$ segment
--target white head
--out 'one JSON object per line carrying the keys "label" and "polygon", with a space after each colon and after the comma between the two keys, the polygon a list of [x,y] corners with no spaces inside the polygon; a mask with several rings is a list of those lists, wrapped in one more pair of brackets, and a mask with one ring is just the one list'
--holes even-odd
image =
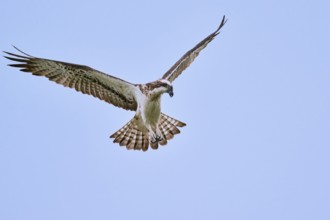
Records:
{"label": "white head", "polygon": [[162,79],[146,84],[150,92],[148,93],[153,96],[154,95],[160,95],[164,93],[168,93],[170,96],[171,98],[174,94],[173,93],[173,88],[172,83],[165,79]]}

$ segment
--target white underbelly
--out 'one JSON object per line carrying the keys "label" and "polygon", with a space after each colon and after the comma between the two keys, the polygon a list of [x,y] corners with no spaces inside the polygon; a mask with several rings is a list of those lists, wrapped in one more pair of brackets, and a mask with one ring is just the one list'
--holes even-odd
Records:
{"label": "white underbelly", "polygon": [[144,116],[146,124],[148,124],[153,127],[157,125],[160,115],[161,111],[160,104],[160,99],[158,100],[152,101],[148,101],[144,104],[146,104],[144,107]]}
{"label": "white underbelly", "polygon": [[153,129],[151,130],[156,130],[158,122],[160,117],[161,111],[161,106],[160,108],[161,102],[161,97],[159,96],[156,98],[151,98],[146,96],[138,91],[136,95],[137,103],[138,103],[138,107],[136,115],[139,121],[138,125],[141,130],[147,129],[148,130]]}

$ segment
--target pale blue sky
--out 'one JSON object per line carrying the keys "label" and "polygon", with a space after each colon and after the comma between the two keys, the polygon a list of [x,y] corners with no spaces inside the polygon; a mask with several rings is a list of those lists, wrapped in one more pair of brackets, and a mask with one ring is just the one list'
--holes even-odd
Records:
{"label": "pale blue sky", "polygon": [[256,1],[171,1],[41,1],[2,0],[1,4],[1,50],[15,52],[11,44],[35,56],[88,65],[97,69],[135,83],[142,83],[158,79],[180,57],[206,36],[216,29],[224,13],[229,19],[222,32],[200,55],[195,61],[174,83],[175,97],[163,96],[163,112],[186,123],[181,133],[158,151],[139,152],[126,150],[113,143],[108,137],[132,118],[134,114],[53,83],[6,66],[9,60],[0,58],[0,102],[0,220],[79,219],[114,219],[118,220],[143,219],[164,219],[288,220],[297,219],[330,220],[330,88],[330,18],[328,1]]}

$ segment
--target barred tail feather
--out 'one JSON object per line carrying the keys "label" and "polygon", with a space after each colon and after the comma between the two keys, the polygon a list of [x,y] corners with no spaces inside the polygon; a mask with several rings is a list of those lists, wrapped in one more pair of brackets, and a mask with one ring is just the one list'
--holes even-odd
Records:
{"label": "barred tail feather", "polygon": [[113,143],[117,143],[121,146],[125,146],[128,150],[134,149],[135,150],[141,150],[146,151],[148,148],[149,143],[148,142],[148,138],[144,135],[142,131],[139,131],[136,122],[136,118],[131,119],[129,122],[116,132],[109,137],[114,139]]}
{"label": "barred tail feather", "polygon": [[[173,118],[162,113],[161,115],[159,127],[161,131],[164,138],[164,140],[169,140],[173,138],[174,136],[175,135],[180,133],[180,130],[177,128],[186,126],[186,124]],[[163,144],[160,142],[161,145],[164,145],[168,142],[167,141]]]}
{"label": "barred tail feather", "polygon": [[148,133],[141,131],[138,127],[137,118],[133,117],[129,122],[116,132],[109,137],[114,138],[113,143],[117,143],[121,146],[125,146],[129,150],[140,150],[147,151],[150,144],[152,149],[158,149],[159,145],[167,145],[168,140],[172,139],[175,135],[180,133],[178,127],[182,127],[186,125],[186,124],[162,113],[161,114],[158,126],[162,136],[161,140],[154,142],[150,141]]}

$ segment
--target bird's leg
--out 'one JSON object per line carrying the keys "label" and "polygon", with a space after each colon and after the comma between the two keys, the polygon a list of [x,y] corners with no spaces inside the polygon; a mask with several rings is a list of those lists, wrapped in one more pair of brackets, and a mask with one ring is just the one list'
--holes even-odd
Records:
{"label": "bird's leg", "polygon": [[158,127],[157,126],[156,131],[155,133],[154,130],[150,128],[149,131],[149,137],[151,142],[153,143],[158,142],[163,140],[163,137]]}
{"label": "bird's leg", "polygon": [[156,131],[157,139],[158,141],[162,141],[164,138],[161,131],[160,130],[158,126],[157,125]]}

